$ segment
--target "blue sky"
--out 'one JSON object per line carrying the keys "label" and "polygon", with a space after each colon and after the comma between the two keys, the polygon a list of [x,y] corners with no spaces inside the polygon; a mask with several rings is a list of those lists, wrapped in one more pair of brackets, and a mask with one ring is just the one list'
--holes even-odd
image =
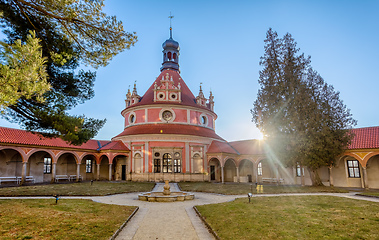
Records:
{"label": "blue sky", "polygon": [[[379,122],[378,100],[379,78],[376,70],[379,66],[379,35],[378,31],[379,19],[379,1],[321,1],[274,1],[270,0],[262,1],[152,1],[107,0],[105,4],[105,12],[123,21],[125,30],[129,32],[136,31],[139,39],[134,47],[121,53],[112,60],[108,66],[98,69],[95,85],[95,97],[71,111],[72,114],[84,114],[88,117],[107,119],[107,123],[95,138],[107,140],[123,131],[123,118],[120,113],[125,107],[124,101],[127,90],[136,80],[138,93],[142,96],[159,74],[162,61],[162,44],[169,36],[169,18],[170,10],[174,17],[172,22],[174,39],[180,43],[180,59],[181,76],[195,95],[198,94],[200,82],[204,83],[202,88],[208,97],[210,89],[215,97],[215,111],[218,115],[216,122],[216,131],[220,136],[229,141],[258,138],[259,132],[252,123],[250,111],[258,91],[259,61],[264,52],[264,41],[267,31],[270,27],[282,37],[287,32],[291,33],[302,52],[311,57],[313,68],[330,84],[340,91],[340,96],[358,122],[357,127],[378,126]],[[18,127],[1,119],[0,126]]]}

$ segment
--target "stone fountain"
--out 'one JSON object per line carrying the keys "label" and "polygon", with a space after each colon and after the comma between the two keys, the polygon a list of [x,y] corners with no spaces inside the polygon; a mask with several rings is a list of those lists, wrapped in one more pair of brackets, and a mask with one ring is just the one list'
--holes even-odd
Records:
{"label": "stone fountain", "polygon": [[149,192],[143,193],[138,195],[138,199],[142,201],[157,202],[171,202],[178,201],[193,200],[194,198],[194,194],[192,193],[184,192],[180,191],[176,192],[171,192],[170,189],[169,181],[167,180],[166,179],[163,192]]}

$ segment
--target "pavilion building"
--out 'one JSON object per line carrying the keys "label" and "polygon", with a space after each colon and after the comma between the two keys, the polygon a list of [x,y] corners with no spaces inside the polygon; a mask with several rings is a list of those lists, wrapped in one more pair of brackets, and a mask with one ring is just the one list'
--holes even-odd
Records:
{"label": "pavilion building", "polygon": [[[300,165],[288,168],[273,160],[265,147],[264,141],[250,140],[228,142],[214,132],[217,115],[214,110],[214,97],[211,91],[206,98],[200,85],[198,95],[194,95],[180,76],[179,59],[179,43],[172,38],[172,33],[170,27],[170,38],[163,43],[163,61],[160,74],[152,83],[150,87],[142,96],[138,95],[136,85],[126,93],[125,108],[121,113],[124,118],[124,130],[109,141],[90,140],[80,146],[73,146],[58,138],[49,139],[38,134],[16,129],[0,127],[0,184],[11,182],[22,183],[30,181],[37,182],[48,182],[89,180],[180,181],[251,182],[285,184],[311,184],[308,170]],[[319,174],[324,184],[345,187],[379,188],[379,127],[353,129],[355,136],[352,143],[343,155],[336,160],[336,166],[320,168]]]}

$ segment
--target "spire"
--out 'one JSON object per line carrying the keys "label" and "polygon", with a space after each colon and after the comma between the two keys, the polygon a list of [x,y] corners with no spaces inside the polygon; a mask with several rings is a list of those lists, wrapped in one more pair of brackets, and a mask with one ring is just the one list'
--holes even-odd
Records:
{"label": "spire", "polygon": [[170,17],[169,15],[170,21],[170,39],[172,39],[172,28],[171,21],[174,16],[171,15],[171,11],[170,13]]}
{"label": "spire", "polygon": [[170,23],[170,38],[165,41],[162,45],[163,49],[163,61],[161,69],[161,71],[166,70],[175,70],[179,72],[180,72],[179,67],[179,43],[172,39],[172,28],[171,21],[174,16],[172,16],[170,11],[170,17],[169,15]]}

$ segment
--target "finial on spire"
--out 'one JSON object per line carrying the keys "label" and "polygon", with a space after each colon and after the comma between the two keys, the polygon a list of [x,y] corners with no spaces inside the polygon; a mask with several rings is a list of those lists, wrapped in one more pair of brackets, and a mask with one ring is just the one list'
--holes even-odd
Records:
{"label": "finial on spire", "polygon": [[172,39],[172,27],[171,22],[172,18],[174,18],[174,16],[172,16],[171,11],[170,12],[170,16],[167,18],[170,18],[170,39]]}

